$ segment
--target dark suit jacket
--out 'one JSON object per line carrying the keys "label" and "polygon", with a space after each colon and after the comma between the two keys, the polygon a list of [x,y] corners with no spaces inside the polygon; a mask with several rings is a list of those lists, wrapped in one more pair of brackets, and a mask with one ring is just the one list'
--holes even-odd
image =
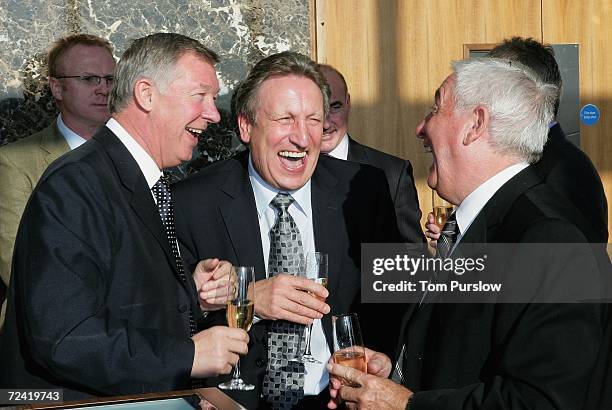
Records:
{"label": "dark suit jacket", "polygon": [[[395,224],[395,219],[384,176],[380,170],[368,166],[321,156],[312,178],[311,194],[315,248],[329,255],[329,297],[327,301],[332,311],[323,318],[323,326],[328,342],[332,342],[331,331],[331,315],[353,311],[359,296],[360,282],[360,242],[395,241],[399,236]],[[254,195],[248,174],[248,152],[243,152],[235,157],[209,166],[194,176],[176,184],[175,189],[177,233],[182,246],[181,250],[187,269],[192,269],[199,260],[214,257],[225,259],[236,265],[255,267],[256,281],[266,277],[260,232]],[[236,397],[250,408],[255,408],[267,362],[266,321],[261,321],[251,329],[251,341],[248,355],[240,361],[243,378],[259,386],[248,398]],[[364,323],[364,335],[369,334],[368,326]]]}
{"label": "dark suit jacket", "polygon": [[418,196],[414,182],[412,166],[410,162],[366,146],[359,143],[349,137],[349,143],[348,160],[371,165],[383,170],[387,179],[391,195],[394,205],[398,227],[404,242],[417,243],[425,241],[422,229],[420,224],[421,212],[419,205]]}
{"label": "dark suit jacket", "polygon": [[[413,311],[403,332],[407,350],[404,359],[404,384],[415,392],[410,410],[429,409],[580,409],[587,396],[587,390],[602,386],[601,380],[590,380],[597,361],[608,357],[610,315],[608,305],[579,303],[571,304],[484,304],[480,303],[452,304],[428,303]],[[573,222],[581,218],[577,209],[560,206],[559,197],[528,167],[500,188],[478,215],[453,253],[461,254],[466,244],[507,243],[543,243],[554,242],[585,243],[586,238]],[[549,273],[562,278],[565,265],[580,263],[568,255],[542,255]],[[491,267],[493,274],[497,270],[528,263],[506,256],[506,260]],[[583,255],[585,262],[592,262],[593,254]],[[582,272],[586,277],[597,272]]]}
{"label": "dark suit jacket", "polygon": [[587,155],[567,139],[560,125],[556,124],[550,129],[542,157],[539,162],[532,165],[538,174],[553,190],[570,200],[574,206],[582,212],[594,229],[594,236],[587,238],[592,242],[606,243],[608,239],[608,231],[607,227],[608,219],[607,201],[601,180],[593,164]]}
{"label": "dark suit jacket", "polygon": [[125,147],[110,130],[104,127],[87,143],[53,163],[46,171],[28,203],[18,232],[10,289],[6,328],[0,347],[0,388],[63,388],[66,400],[98,395],[115,395],[189,388],[194,351],[188,328],[188,309],[197,305],[194,283],[186,287],[181,283],[168,242],[164,234],[156,205],[140,168]]}

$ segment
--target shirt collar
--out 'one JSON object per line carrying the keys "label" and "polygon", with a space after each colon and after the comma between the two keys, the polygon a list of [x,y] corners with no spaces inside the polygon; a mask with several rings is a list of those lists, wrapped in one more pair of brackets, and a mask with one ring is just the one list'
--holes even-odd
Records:
{"label": "shirt collar", "polygon": [[527,162],[520,162],[506,168],[490,178],[469,194],[462,202],[456,211],[456,219],[461,237],[465,233],[473,221],[493,195],[509,180],[529,165]]}
{"label": "shirt collar", "polygon": [[[254,168],[252,162],[251,154],[249,154],[248,171],[255,198],[256,205],[259,218],[263,217],[264,214],[270,203],[281,190],[272,186],[263,179]],[[296,190],[288,191],[282,191],[290,194],[295,200],[296,209],[303,213],[307,216],[311,215],[311,180],[308,180],[304,186]]]}
{"label": "shirt collar", "polygon": [[347,133],[345,133],[340,142],[334,149],[327,154],[328,155],[338,159],[345,160],[347,160],[348,156],[349,144],[349,138]]}
{"label": "shirt collar", "polygon": [[146,152],[142,146],[138,144],[122,125],[113,118],[111,118],[106,125],[118,138],[128,150],[139,166],[145,178],[150,190],[163,174],[151,156]]}
{"label": "shirt collar", "polygon": [[62,134],[70,148],[70,149],[74,149],[86,142],[86,140],[66,126],[62,119],[61,114],[59,114],[56,121],[59,132]]}

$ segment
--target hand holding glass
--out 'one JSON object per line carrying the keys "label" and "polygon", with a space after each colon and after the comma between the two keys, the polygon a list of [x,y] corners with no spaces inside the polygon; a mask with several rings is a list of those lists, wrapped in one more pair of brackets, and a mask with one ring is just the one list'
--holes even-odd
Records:
{"label": "hand holding glass", "polygon": [[[325,287],[327,287],[328,273],[328,259],[327,254],[318,252],[310,252],[305,256],[305,260],[299,264],[303,267],[302,272],[308,278]],[[314,357],[311,352],[311,344],[312,324],[307,327],[308,333],[306,337],[306,345],[304,354],[296,359],[292,359],[302,363],[317,363],[321,364],[322,362]]]}
{"label": "hand holding glass", "polygon": [[[228,292],[230,295],[227,303],[226,314],[227,320],[230,327],[243,329],[248,332],[253,321],[254,311],[254,295],[248,295],[249,287],[254,291],[254,273],[254,267],[234,267],[235,279],[228,282],[229,287]],[[230,381],[220,384],[219,388],[227,390],[254,390],[254,385],[245,383],[241,378],[240,371],[240,358],[235,367]]]}
{"label": "hand holding glass", "polygon": [[[357,313],[352,313],[334,316],[332,316],[332,323],[334,343],[334,362],[338,364],[354,368],[367,374],[367,361],[359,324]],[[345,381],[343,383],[352,387],[356,387]]]}

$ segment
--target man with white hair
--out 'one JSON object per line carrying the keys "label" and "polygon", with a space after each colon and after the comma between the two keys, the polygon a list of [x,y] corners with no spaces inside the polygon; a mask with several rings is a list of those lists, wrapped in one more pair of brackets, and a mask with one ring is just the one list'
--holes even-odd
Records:
{"label": "man with white hair", "polygon": [[[604,345],[604,325],[609,315],[607,306],[602,304],[470,303],[435,303],[426,295],[422,303],[406,314],[393,379],[401,383],[386,379],[392,372],[391,360],[380,353],[369,351],[368,374],[330,363],[332,408],[343,400],[359,408],[412,409],[465,409],[500,408],[575,409],[581,407],[589,389],[598,383],[591,374],[599,351]],[[586,243],[586,238],[578,227],[584,220],[579,211],[558,201],[558,197],[528,165],[539,158],[546,140],[558,89],[541,81],[531,72],[517,63],[491,59],[454,62],[453,71],[436,91],[433,109],[417,127],[416,134],[433,157],[428,183],[441,197],[459,206],[443,230],[447,246],[444,258],[454,258],[468,248],[468,244],[560,242],[565,243]],[[570,273],[564,268],[571,263],[593,263],[594,254],[584,253],[579,261],[568,255],[541,255],[542,270],[553,274],[553,281]],[[518,262],[503,253],[501,263],[491,266],[494,273]],[[340,377],[358,387],[342,386]]]}

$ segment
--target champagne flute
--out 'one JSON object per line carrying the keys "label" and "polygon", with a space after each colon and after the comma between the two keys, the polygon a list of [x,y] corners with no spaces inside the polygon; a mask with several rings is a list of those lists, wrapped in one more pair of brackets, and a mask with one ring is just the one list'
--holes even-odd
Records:
{"label": "champagne flute", "polygon": [[[367,374],[367,360],[359,323],[357,313],[349,313],[332,316],[332,320],[334,351],[333,357],[335,363],[354,368]],[[353,387],[359,387],[344,381],[342,383]]]}
{"label": "champagne flute", "polygon": [[[236,278],[235,285],[231,279],[228,283],[230,297],[227,302],[226,315],[229,327],[240,328],[249,331],[253,320],[254,312],[254,299],[253,294],[247,295],[250,287],[254,293],[254,267],[234,267],[235,277]],[[226,390],[253,390],[255,386],[244,382],[241,377],[240,372],[240,358],[234,369],[231,380],[227,382],[219,384],[219,388]]]}
{"label": "champagne flute", "polygon": [[452,213],[454,209],[453,205],[449,202],[440,197],[435,190],[432,190],[432,211],[436,225],[441,229],[443,228],[446,222],[448,216]]}
{"label": "champagne flute", "polygon": [[[305,274],[307,278],[314,281],[322,286],[327,287],[328,273],[328,255],[320,252],[315,252],[306,254],[305,267]],[[313,324],[311,324],[304,330],[308,332],[306,338],[306,345],[304,354],[296,360],[302,363],[315,363],[322,364],[322,362],[314,357],[311,352],[311,341]],[[313,294],[314,297],[320,298]]]}

